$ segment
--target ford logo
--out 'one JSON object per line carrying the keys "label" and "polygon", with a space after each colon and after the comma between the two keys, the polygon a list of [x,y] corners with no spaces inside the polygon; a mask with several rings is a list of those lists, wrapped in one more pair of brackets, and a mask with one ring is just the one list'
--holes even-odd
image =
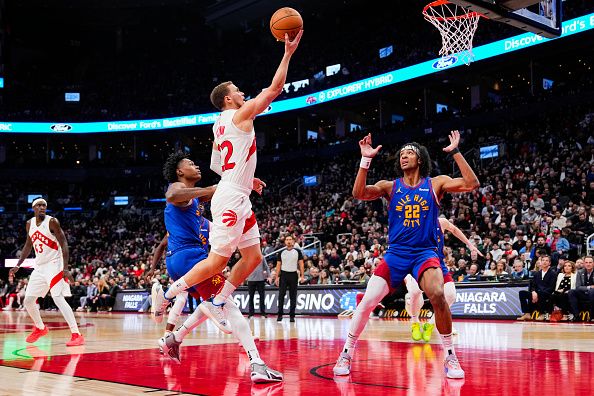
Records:
{"label": "ford logo", "polygon": [[55,124],[50,127],[53,131],[58,132],[63,132],[70,131],[72,128],[72,126],[68,124]]}
{"label": "ford logo", "polygon": [[439,70],[447,68],[452,66],[457,63],[458,59],[456,56],[449,56],[440,59],[432,64],[432,68]]}

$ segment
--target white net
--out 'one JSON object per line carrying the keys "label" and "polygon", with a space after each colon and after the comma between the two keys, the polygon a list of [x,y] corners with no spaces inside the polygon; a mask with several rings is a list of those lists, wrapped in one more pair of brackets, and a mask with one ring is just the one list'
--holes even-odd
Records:
{"label": "white net", "polygon": [[468,12],[465,8],[449,2],[448,0],[439,0],[431,3],[426,6],[423,11],[424,18],[436,27],[440,32],[442,39],[442,47],[438,53],[444,58],[456,54],[461,61],[468,65],[473,61],[474,57],[472,50],[473,39],[481,14],[474,12]]}

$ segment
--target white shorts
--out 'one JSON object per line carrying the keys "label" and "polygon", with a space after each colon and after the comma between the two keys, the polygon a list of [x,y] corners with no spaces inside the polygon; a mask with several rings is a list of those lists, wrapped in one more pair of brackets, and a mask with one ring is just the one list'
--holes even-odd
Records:
{"label": "white shorts", "polygon": [[249,247],[260,243],[260,235],[259,230],[249,197],[246,193],[227,185],[219,185],[212,199],[211,208],[213,219],[209,240],[213,252],[224,257],[230,257],[237,248],[241,249]]}
{"label": "white shorts", "polygon": [[25,296],[28,297],[45,297],[49,290],[52,296],[52,297],[57,296],[71,297],[70,285],[63,279],[63,264],[62,260],[55,260],[55,261],[45,264],[37,266],[32,273],[30,277]]}

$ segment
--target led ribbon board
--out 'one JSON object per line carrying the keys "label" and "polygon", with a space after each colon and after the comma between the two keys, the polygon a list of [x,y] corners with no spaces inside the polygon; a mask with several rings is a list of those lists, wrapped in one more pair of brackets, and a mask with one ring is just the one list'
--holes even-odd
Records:
{"label": "led ribbon board", "polygon": [[[463,65],[454,54],[448,57],[435,59],[322,91],[290,99],[273,102],[262,115],[273,114],[311,106],[380,88]],[[63,122],[49,123],[13,122],[0,122],[0,133],[82,133],[115,132],[146,131],[213,124],[219,113],[200,114],[161,119],[78,123]],[[594,12],[565,22],[562,26],[562,35],[558,38],[550,39],[544,38],[533,33],[527,33],[473,48],[475,62],[542,44],[552,40],[558,40],[576,34],[594,29]]]}

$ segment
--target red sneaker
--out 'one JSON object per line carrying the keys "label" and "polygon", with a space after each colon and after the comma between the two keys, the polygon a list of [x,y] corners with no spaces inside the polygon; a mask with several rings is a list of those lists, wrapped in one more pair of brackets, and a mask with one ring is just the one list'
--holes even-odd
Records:
{"label": "red sneaker", "polygon": [[66,346],[77,346],[84,345],[84,337],[80,334],[76,333],[72,333],[70,341],[69,340],[66,344]]}
{"label": "red sneaker", "polygon": [[41,337],[47,335],[49,331],[47,325],[46,327],[45,325],[43,329],[40,329],[34,326],[34,329],[32,333],[26,338],[26,342],[30,343],[34,343],[35,342]]}

